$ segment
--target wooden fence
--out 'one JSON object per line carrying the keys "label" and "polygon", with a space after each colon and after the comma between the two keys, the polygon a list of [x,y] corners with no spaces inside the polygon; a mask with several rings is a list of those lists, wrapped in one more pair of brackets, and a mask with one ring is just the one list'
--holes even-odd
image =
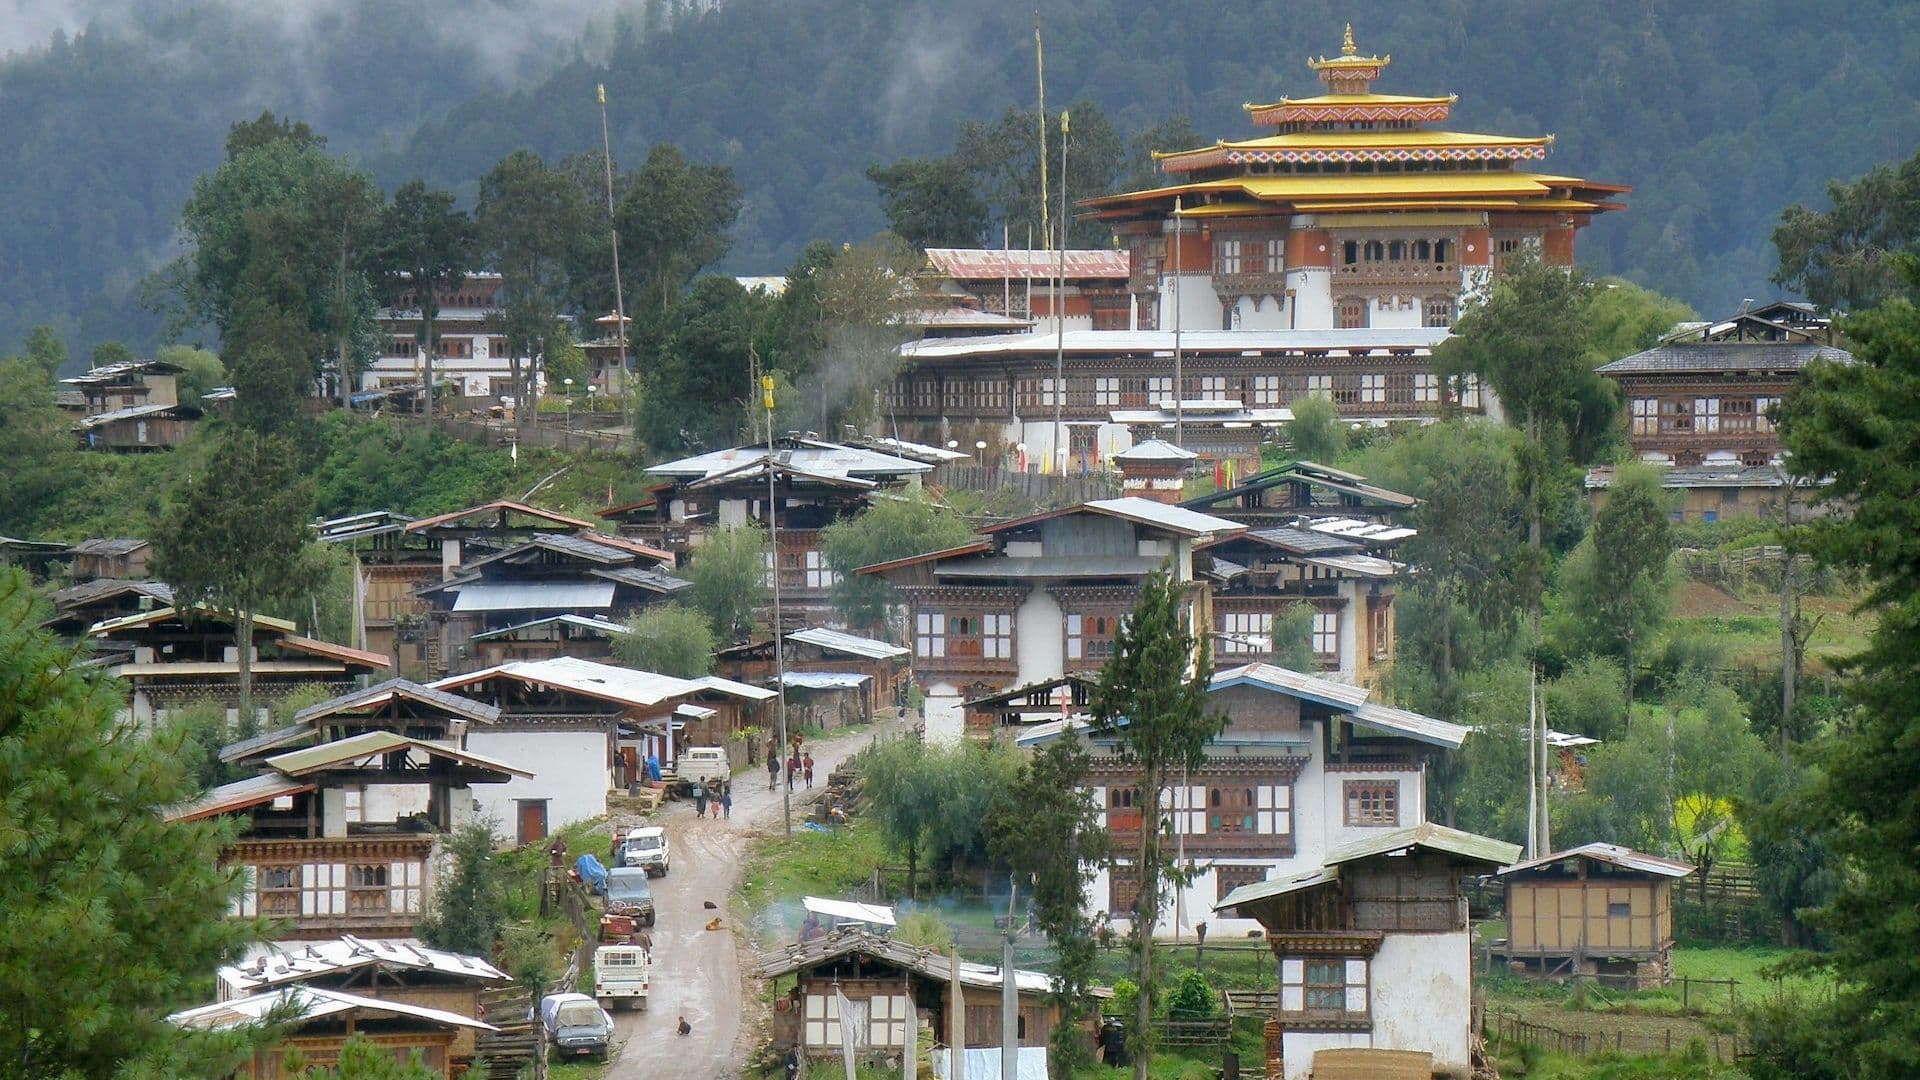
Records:
{"label": "wooden fence", "polygon": [[[560,418],[544,417],[537,424],[518,430],[512,421],[504,420],[441,416],[433,426],[451,437],[490,446],[502,447],[514,444],[549,447],[564,451],[633,452],[637,450],[637,442],[626,432],[569,426]],[[384,412],[383,417],[397,423],[424,427],[427,418],[414,414]]]}
{"label": "wooden fence", "polygon": [[1629,1032],[1623,1027],[1610,1031],[1575,1031],[1526,1020],[1516,1014],[1498,1012],[1487,1015],[1485,1035],[1489,1038],[1512,1044],[1525,1044],[1556,1052],[1584,1057],[1604,1052],[1646,1054],[1683,1052],[1696,1039],[1716,1063],[1734,1063],[1743,1053],[1743,1046],[1738,1035],[1703,1031],[1691,1026],[1666,1025]]}

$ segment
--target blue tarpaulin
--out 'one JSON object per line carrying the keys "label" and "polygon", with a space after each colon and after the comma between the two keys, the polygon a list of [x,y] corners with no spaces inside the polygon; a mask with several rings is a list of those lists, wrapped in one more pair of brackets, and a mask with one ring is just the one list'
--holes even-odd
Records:
{"label": "blue tarpaulin", "polygon": [[604,894],[606,888],[607,870],[592,853],[581,854],[576,863],[576,870],[583,883],[595,894]]}

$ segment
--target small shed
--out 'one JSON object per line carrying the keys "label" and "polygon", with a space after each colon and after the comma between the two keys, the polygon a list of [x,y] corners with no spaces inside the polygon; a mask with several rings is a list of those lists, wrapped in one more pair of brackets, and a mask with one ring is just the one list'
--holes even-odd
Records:
{"label": "small shed", "polygon": [[1513,970],[1550,975],[1561,973],[1613,975],[1631,978],[1634,989],[1663,985],[1672,978],[1672,892],[1674,883],[1694,873],[1695,867],[1611,844],[1592,843],[1511,866],[1501,871],[1508,916],[1508,937],[1494,946],[1494,956],[1505,958]]}
{"label": "small shed", "polygon": [[249,1061],[234,1076],[262,1080],[285,1076],[284,1061],[295,1049],[310,1068],[335,1066],[345,1043],[357,1034],[403,1061],[416,1052],[433,1076],[451,1078],[465,1072],[455,1067],[455,1041],[465,1033],[498,1031],[488,1023],[450,1011],[309,986],[293,985],[176,1013],[167,1018],[175,1026],[188,1030],[223,1031],[260,1027],[284,1019],[284,1037],[276,1044],[257,1047]]}
{"label": "small shed", "polygon": [[[780,1054],[797,1044],[808,1057],[827,1057],[841,1054],[843,1000],[863,1018],[864,1042],[855,1049],[859,1060],[883,1060],[903,1048],[909,1023],[932,1029],[934,1043],[946,1043],[956,983],[964,1016],[964,1039],[967,1047],[998,1047],[1001,1042],[1002,968],[961,962],[956,969],[949,954],[877,936],[855,926],[843,926],[762,957],[755,972],[762,979],[794,978],[794,985],[774,1001],[772,1043]],[[1018,1044],[1023,1047],[1045,1047],[1058,1020],[1058,1008],[1047,999],[1052,979],[1046,973],[1013,969],[1018,1002]],[[1096,989],[1096,997],[1110,992]]]}

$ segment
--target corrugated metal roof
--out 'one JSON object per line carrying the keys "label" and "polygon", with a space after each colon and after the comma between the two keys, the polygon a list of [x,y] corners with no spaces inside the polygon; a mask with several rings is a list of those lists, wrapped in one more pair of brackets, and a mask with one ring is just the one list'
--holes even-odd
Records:
{"label": "corrugated metal roof", "polygon": [[952,449],[885,437],[872,437],[863,441],[870,447],[888,453],[916,460],[938,463],[968,460],[971,455]]}
{"label": "corrugated metal roof", "polygon": [[[899,352],[907,358],[923,360],[1028,353],[1052,355],[1059,349],[1072,354],[1173,356],[1174,334],[1169,330],[1067,330],[1063,336],[1056,331],[924,339],[902,345]],[[1408,351],[1421,356],[1450,335],[1447,329],[1407,328],[1362,328],[1358,329],[1185,331],[1180,341],[1185,354],[1323,351],[1346,354],[1352,351]]]}
{"label": "corrugated metal roof", "polygon": [[1363,551],[1362,545],[1352,540],[1311,530],[1286,526],[1248,530],[1246,538],[1298,555],[1337,555]]}
{"label": "corrugated metal roof", "polygon": [[486,723],[496,722],[501,711],[495,706],[400,678],[394,678],[364,689],[337,697],[297,711],[294,718],[296,724],[310,724],[317,719],[341,713],[382,706],[398,697],[430,705],[464,719]]}
{"label": "corrugated metal roof", "polygon": [[1364,688],[1331,681],[1262,662],[1255,662],[1217,672],[1211,677],[1210,692],[1241,685],[1250,685],[1314,701],[1347,713],[1366,702],[1371,694]]}
{"label": "corrugated metal roof", "polygon": [[171,606],[174,596],[170,585],[157,581],[139,581],[103,578],[85,582],[55,591],[47,597],[54,605],[57,612],[64,611],[96,601],[130,593],[152,598],[164,606]]}
{"label": "corrugated metal roof", "polygon": [[184,404],[150,404],[122,408],[108,412],[86,416],[80,423],[81,428],[92,428],[116,422],[177,413],[182,419],[198,419],[202,414],[202,410],[196,406]]}
{"label": "corrugated metal roof", "polygon": [[691,681],[702,691],[710,691],[750,701],[764,701],[778,696],[777,691],[740,682],[713,675],[707,675]]}
{"label": "corrugated metal roof", "polygon": [[243,809],[281,797],[314,790],[315,785],[277,774],[265,774],[223,785],[210,790],[198,799],[167,811],[164,816],[167,821],[189,821]]}
{"label": "corrugated metal roof", "polygon": [[1743,371],[1798,371],[1816,361],[1852,363],[1851,353],[1831,346],[1797,342],[1722,342],[1667,343],[1611,362],[1594,369],[1601,375],[1656,373],[1693,373]]}
{"label": "corrugated metal roof", "polygon": [[547,610],[564,609],[605,609],[612,605],[615,589],[613,582],[548,581],[544,582],[478,582],[459,586],[452,611],[476,611]]}
{"label": "corrugated metal roof", "polygon": [[507,678],[524,683],[554,687],[613,702],[639,706],[651,706],[672,698],[688,696],[705,688],[698,682],[570,657],[556,657],[538,661],[520,661],[436,681],[433,688],[454,689],[495,678]]}
{"label": "corrugated metal roof", "polygon": [[289,745],[314,735],[314,730],[308,725],[291,725],[263,732],[255,736],[230,743],[222,747],[219,753],[219,759],[224,762],[233,762],[257,755],[261,752]]}
{"label": "corrugated metal roof", "polygon": [[1502,876],[1538,868],[1570,859],[1588,859],[1643,873],[1670,878],[1683,878],[1695,872],[1696,866],[1643,853],[1619,845],[1604,843],[1591,843],[1506,867],[1498,872]]}
{"label": "corrugated metal roof", "polygon": [[[924,251],[929,265],[939,273],[958,280],[1049,279],[1059,272],[1063,253],[1057,250],[1030,249],[930,248]],[[1064,254],[1065,276],[1069,282],[1079,279],[1125,279],[1130,275],[1129,253],[1108,249],[1068,249]]]}
{"label": "corrugated metal roof", "polygon": [[514,513],[552,523],[585,530],[592,530],[593,526],[588,522],[512,500],[496,500],[485,504],[414,521],[406,526],[407,531],[416,532],[486,514]]}
{"label": "corrugated metal roof", "polygon": [[152,546],[150,541],[138,538],[96,538],[83,541],[70,548],[70,553],[75,554],[114,556],[125,555]]}
{"label": "corrugated metal roof", "polygon": [[629,566],[589,571],[590,575],[610,581],[660,593],[672,593],[691,587],[691,582],[656,569]]}
{"label": "corrugated metal roof", "polygon": [[179,374],[185,371],[184,367],[169,362],[152,359],[116,362],[95,367],[79,375],[60,380],[62,384],[77,385],[89,385],[113,381],[125,376],[140,374]]}
{"label": "corrugated metal roof", "polygon": [[1136,496],[1093,501],[1083,505],[1085,509],[1145,525],[1196,537],[1241,531],[1246,527],[1241,523]]}
{"label": "corrugated metal roof", "polygon": [[[1383,543],[1401,540],[1417,535],[1417,530],[1400,526],[1347,518],[1324,518],[1307,521],[1306,528],[1317,532],[1360,540]],[[1413,505],[1410,498],[1407,505]]]}
{"label": "corrugated metal roof", "polygon": [[1451,749],[1459,749],[1472,729],[1402,709],[1369,702],[1356,706],[1351,715],[1354,723],[1395,735],[1404,736],[1422,742]]}
{"label": "corrugated metal roof", "polygon": [[340,661],[345,664],[385,670],[392,666],[391,658],[387,655],[297,635],[288,634],[277,641],[280,646],[307,654]]}
{"label": "corrugated metal roof", "polygon": [[838,672],[790,672],[782,673],[780,678],[783,685],[804,689],[817,690],[850,689],[856,688],[870,681],[872,677],[864,673]]}
{"label": "corrugated metal roof", "polygon": [[291,1012],[305,1021],[359,1010],[411,1018],[443,1026],[497,1031],[493,1025],[454,1013],[393,1000],[378,999],[302,985],[294,985],[247,997],[174,1013],[167,1018],[175,1026],[199,1030],[228,1030],[260,1024],[270,1016]]}
{"label": "corrugated metal roof", "polygon": [[1147,439],[1135,443],[1128,449],[1112,456],[1115,462],[1186,461],[1197,459],[1198,454],[1161,439]]}
{"label": "corrugated metal roof", "polygon": [[897,921],[890,906],[859,903],[812,896],[803,896],[802,901],[804,910],[818,914],[888,927],[897,926]]}
{"label": "corrugated metal roof", "polygon": [[787,640],[810,644],[825,649],[873,659],[890,659],[908,655],[909,649],[882,641],[822,627],[812,627],[787,634]]}
{"label": "corrugated metal roof", "polygon": [[694,719],[708,719],[718,714],[716,709],[689,703],[683,703],[673,708],[674,715]]}
{"label": "corrugated metal roof", "polygon": [[[1665,467],[1660,469],[1661,486],[1666,489],[1719,488],[1776,488],[1786,486],[1787,480],[1780,469],[1770,465],[1751,466],[1737,465],[1701,465],[1680,467]],[[1611,486],[1616,471],[1610,465],[1590,468],[1585,476],[1584,485],[1589,490],[1604,490]]]}
{"label": "corrugated metal roof", "polygon": [[337,939],[306,942],[262,943],[250,946],[240,963],[217,969],[225,990],[242,996],[287,983],[303,983],[317,976],[372,967],[432,972],[482,982],[502,983],[512,978],[482,958],[428,947],[415,939],[367,939],[348,935]]}
{"label": "corrugated metal roof", "polygon": [[329,743],[288,752],[266,758],[264,764],[290,776],[296,776],[410,748],[411,740],[397,733],[385,731],[372,731]]}
{"label": "corrugated metal roof", "polygon": [[623,625],[607,619],[584,616],[568,613],[536,619],[506,627],[473,635],[472,641],[482,641],[506,638],[537,627],[552,625],[565,625],[607,636],[623,632]]}
{"label": "corrugated metal roof", "polygon": [[1112,423],[1141,427],[1156,426],[1168,429],[1179,423],[1190,425],[1239,424],[1271,426],[1292,422],[1293,415],[1290,409],[1277,407],[1244,407],[1238,401],[1214,403],[1229,407],[1209,409],[1202,411],[1189,409],[1186,402],[1177,408],[1167,403],[1144,409],[1117,409],[1110,412]]}
{"label": "corrugated metal roof", "polygon": [[1360,554],[1308,557],[1302,562],[1357,576],[1382,579],[1395,577],[1401,569],[1400,565],[1389,560]]}
{"label": "corrugated metal roof", "polygon": [[[171,606],[131,614],[95,623],[88,631],[89,636],[101,636],[132,628],[184,617],[179,609]],[[289,620],[258,614],[253,617],[255,633],[263,631],[291,634],[296,630],[296,624]],[[224,613],[203,605],[196,604],[185,607],[195,619],[233,625],[233,619]]]}
{"label": "corrugated metal roof", "polygon": [[1335,850],[1325,860],[1329,867],[1418,847],[1438,851],[1497,866],[1505,866],[1517,860],[1521,852],[1519,845],[1426,822],[1413,827],[1396,830],[1349,844]]}
{"label": "corrugated metal roof", "polygon": [[1063,555],[1032,557],[988,557],[957,559],[936,565],[934,572],[942,577],[985,578],[1109,577],[1142,577],[1161,568],[1166,560],[1156,556],[1122,555]]}
{"label": "corrugated metal roof", "polygon": [[1227,911],[1249,903],[1287,895],[1331,884],[1338,881],[1338,868],[1322,867],[1305,874],[1272,878],[1238,887],[1214,905],[1214,911]]}
{"label": "corrugated metal roof", "polygon": [[[774,456],[779,467],[829,478],[892,479],[929,472],[934,467],[927,462],[887,454],[864,448],[804,438],[777,439]],[[746,445],[697,455],[647,467],[648,474],[690,479],[703,479],[746,469],[764,469],[769,454],[765,445]]]}

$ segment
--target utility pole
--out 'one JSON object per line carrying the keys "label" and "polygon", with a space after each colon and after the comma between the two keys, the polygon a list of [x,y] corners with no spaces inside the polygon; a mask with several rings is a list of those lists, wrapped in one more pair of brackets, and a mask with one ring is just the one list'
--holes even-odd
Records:
{"label": "utility pole", "polygon": [[770,552],[770,566],[773,618],[772,632],[776,662],[776,686],[778,693],[778,729],[780,765],[786,783],[782,789],[783,831],[789,836],[792,831],[791,808],[792,774],[787,768],[787,758],[791,751],[788,740],[783,637],[781,618],[781,592],[777,537],[776,474],[774,423],[774,379],[769,373],[759,378],[767,420],[767,456],[768,500],[766,516],[769,530]]}
{"label": "utility pole", "polygon": [[618,249],[618,237],[613,188],[613,175],[611,165],[610,139],[607,116],[605,84],[598,84],[598,97],[603,135],[603,161],[611,243],[612,265],[615,293],[616,334],[619,341],[619,361],[623,380],[627,375],[627,323],[625,315]]}
{"label": "utility pole", "polygon": [[[1001,970],[1002,993],[1001,1006],[1001,1080],[1018,1080],[1018,996],[1014,970],[1014,940],[1016,932],[1014,917],[1017,895],[1017,881],[1011,874],[1009,904],[1003,943]],[[953,1061],[958,1062],[961,1050],[955,1047]],[[950,1069],[950,1075],[960,1075],[959,1069]]]}
{"label": "utility pole", "polygon": [[1047,137],[1048,116],[1045,102],[1043,53],[1039,13],[1036,8],[1033,15],[1036,56],[1036,72],[1040,147],[1040,212],[1043,243],[1051,240],[1048,204],[1049,184],[1048,180]]}
{"label": "utility pole", "polygon": [[1173,301],[1174,360],[1175,445],[1184,448],[1183,406],[1183,363],[1181,329],[1181,306],[1179,292],[1179,284],[1181,267],[1181,240],[1184,229],[1181,198],[1177,195],[1174,202],[1173,221],[1175,230],[1174,241],[1173,273],[1169,280]]}
{"label": "utility pole", "polygon": [[1052,453],[1058,466],[1058,474],[1064,476],[1068,462],[1067,449],[1062,441],[1063,429],[1062,411],[1067,388],[1064,378],[1064,326],[1066,314],[1064,308],[1065,262],[1068,228],[1066,178],[1067,148],[1070,120],[1068,111],[1063,111],[1060,120],[1061,139],[1060,190],[1060,211],[1059,218],[1060,240],[1057,264],[1058,268],[1052,305],[1057,325],[1056,365],[1053,390],[1054,402]]}

